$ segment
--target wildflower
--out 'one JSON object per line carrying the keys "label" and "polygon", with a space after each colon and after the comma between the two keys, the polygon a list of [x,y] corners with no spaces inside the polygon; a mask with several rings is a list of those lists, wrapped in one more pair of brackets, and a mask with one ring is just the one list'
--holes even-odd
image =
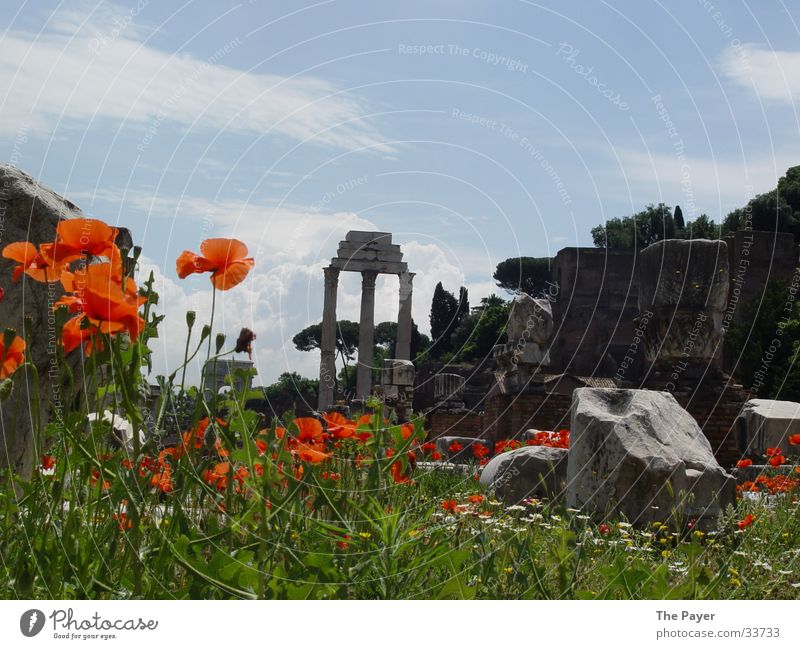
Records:
{"label": "wildflower", "polygon": [[206,469],[202,475],[204,481],[219,491],[225,491],[228,483],[228,475],[230,471],[230,462],[222,462],[217,464],[212,468]]}
{"label": "wildflower", "polygon": [[744,458],[739,460],[736,465],[739,468],[745,468],[750,466],[753,464],[752,460],[748,458]]}
{"label": "wildflower", "polygon": [[454,441],[449,445],[448,450],[451,453],[457,453],[463,450],[464,446],[457,441]]}
{"label": "wildflower", "polygon": [[611,530],[610,526],[604,523],[602,523],[598,526],[598,530],[601,535],[605,535],[610,534]]}
{"label": "wildflower", "polygon": [[12,282],[17,283],[23,273],[35,280],[41,282],[52,282],[60,280],[60,271],[50,267],[37,248],[31,242],[17,242],[7,245],[2,252],[2,256],[18,263],[12,272]]}
{"label": "wildflower", "polygon": [[480,443],[476,443],[472,445],[472,452],[475,458],[479,459],[483,459],[490,454],[489,448],[484,445]]}
{"label": "wildflower", "polygon": [[443,459],[443,455],[439,452],[438,451],[434,451],[430,456],[431,460],[435,461],[439,461]]}
{"label": "wildflower", "polygon": [[468,497],[468,501],[473,504],[479,504],[483,502],[485,498],[482,494],[473,494]]}
{"label": "wildflower", "polygon": [[298,441],[302,443],[318,443],[324,440],[325,432],[320,421],[312,417],[302,417],[300,418],[295,418],[294,422],[298,429]]}
{"label": "wildflower", "polygon": [[355,435],[356,426],[355,422],[351,421],[338,412],[334,411],[322,414],[329,434],[338,439],[345,439]]}
{"label": "wildflower", "polygon": [[737,522],[737,526],[739,530],[743,530],[750,526],[756,520],[755,516],[751,514],[747,514],[743,520]]}
{"label": "wildflower", "polygon": [[150,483],[153,488],[157,489],[163,493],[171,493],[174,488],[172,477],[172,470],[169,465],[165,465],[161,471],[152,475]]}
{"label": "wildflower", "polygon": [[441,502],[440,507],[445,511],[452,512],[456,512],[460,509],[456,500],[449,499],[451,500],[445,500]]}
{"label": "wildflower", "polygon": [[795,435],[790,435],[788,438],[788,443],[791,445],[800,445],[800,434],[793,434]]}
{"label": "wildflower", "polygon": [[61,220],[57,227],[56,239],[54,243],[42,244],[40,248],[41,254],[49,266],[61,269],[73,261],[91,256],[96,257],[104,257],[117,269],[121,272],[121,257],[115,242],[118,230],[97,219],[80,218]]}
{"label": "wildflower", "polygon": [[324,444],[308,444],[299,442],[293,452],[300,460],[314,464],[320,463],[330,458],[333,454],[324,452]]}
{"label": "wildflower", "polygon": [[256,338],[256,334],[248,328],[242,328],[236,343],[235,353],[247,353],[249,358],[252,359],[252,343]]}
{"label": "wildflower", "polygon": [[132,528],[132,521],[128,518],[126,513],[123,512],[112,515],[112,519],[118,523],[118,527],[120,531],[125,531]]}
{"label": "wildflower", "polygon": [[781,454],[777,454],[771,456],[768,461],[770,465],[774,467],[778,467],[782,465],[785,461],[785,457]]}
{"label": "wildflower", "polygon": [[88,341],[85,352],[89,356],[97,346],[99,334],[118,334],[126,330],[132,341],[136,341],[145,324],[138,312],[140,306],[146,301],[145,297],[139,296],[135,282],[130,278],[126,280],[123,287],[121,278],[109,263],[93,264],[74,273],[62,272],[62,283],[66,291],[72,293],[62,297],[55,303],[55,307],[66,306],[70,312],[77,314],[65,324],[62,331],[62,342],[65,352],[69,353],[83,342]]}
{"label": "wildflower", "polygon": [[[21,364],[25,363],[25,356],[26,342],[10,329],[6,331],[6,335],[0,336],[0,360],[2,360],[2,366],[0,366],[0,380],[4,380],[13,374]],[[9,343],[7,348],[6,343]]]}
{"label": "wildflower", "polygon": [[211,272],[210,281],[215,288],[221,290],[227,290],[241,283],[246,277],[254,265],[254,259],[246,257],[248,250],[244,243],[235,239],[216,238],[203,241],[200,245],[201,256],[189,251],[183,251],[177,260],[176,265],[177,274],[182,279],[193,273]]}

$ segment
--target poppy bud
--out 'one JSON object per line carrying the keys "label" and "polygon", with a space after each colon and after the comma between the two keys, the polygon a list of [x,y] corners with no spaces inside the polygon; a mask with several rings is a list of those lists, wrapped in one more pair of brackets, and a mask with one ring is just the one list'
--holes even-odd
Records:
{"label": "poppy bud", "polygon": [[15,329],[11,328],[7,328],[4,332],[4,339],[3,337],[4,345],[4,349],[8,350],[11,346],[17,335]]}
{"label": "poppy bud", "polygon": [[192,329],[195,322],[196,316],[196,312],[191,310],[186,312],[186,322],[189,329],[190,330]]}
{"label": "poppy bud", "polygon": [[211,331],[211,329],[210,325],[204,325],[202,330],[201,333],[201,341],[206,339],[210,335]]}
{"label": "poppy bud", "polygon": [[221,350],[225,342],[226,337],[223,333],[218,333],[216,337],[215,345],[217,355]]}
{"label": "poppy bud", "polygon": [[13,381],[10,377],[0,382],[0,402],[4,401],[11,395],[13,387]]}

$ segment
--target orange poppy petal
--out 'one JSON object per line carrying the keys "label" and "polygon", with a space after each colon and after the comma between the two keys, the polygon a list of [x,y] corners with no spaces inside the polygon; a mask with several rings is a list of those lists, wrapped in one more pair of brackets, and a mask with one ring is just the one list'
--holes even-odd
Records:
{"label": "orange poppy petal", "polygon": [[242,282],[246,277],[254,265],[254,261],[251,257],[247,259],[233,261],[224,268],[213,273],[211,277],[211,281],[215,288],[223,291],[232,288]]}
{"label": "orange poppy petal", "polygon": [[300,441],[319,440],[324,437],[324,431],[321,422],[314,418],[310,417],[303,417],[294,419],[294,422],[298,428]]}
{"label": "orange poppy petal", "polygon": [[100,254],[99,249],[104,249],[110,252],[110,248],[107,244],[113,244],[118,232],[116,228],[110,226],[102,221],[95,219],[76,218],[63,220],[57,226],[58,241],[78,251],[89,251],[93,254]]}
{"label": "orange poppy petal", "polygon": [[217,266],[211,261],[190,251],[184,250],[176,261],[176,269],[178,276],[182,279],[193,273],[199,273],[216,270]]}
{"label": "orange poppy petal", "polygon": [[205,239],[200,246],[200,252],[205,258],[214,262],[218,268],[226,265],[234,261],[243,259],[247,256],[248,250],[247,246],[242,242],[236,239],[219,238]]}
{"label": "orange poppy petal", "polygon": [[16,242],[8,245],[3,249],[2,254],[4,258],[10,259],[18,262],[26,267],[35,261],[39,253],[35,245],[29,242]]}

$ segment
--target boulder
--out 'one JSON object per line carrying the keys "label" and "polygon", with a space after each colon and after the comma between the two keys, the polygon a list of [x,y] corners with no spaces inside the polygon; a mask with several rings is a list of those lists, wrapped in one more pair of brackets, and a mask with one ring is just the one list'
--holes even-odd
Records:
{"label": "boulder", "polygon": [[[472,447],[477,444],[481,444],[488,449],[489,453],[486,457],[490,457],[493,451],[493,443],[486,439],[462,437],[458,436],[443,436],[436,439],[437,450],[446,458],[455,463],[466,463],[479,461],[474,454]],[[458,451],[451,451],[450,448],[455,441],[463,448]]]}
{"label": "boulder", "polygon": [[784,454],[795,454],[795,449],[788,444],[788,437],[795,434],[800,434],[800,403],[767,399],[751,399],[745,403],[740,416],[744,423],[743,438],[740,442],[740,449],[744,455],[764,456],[766,449],[771,447],[780,448]]}
{"label": "boulder", "polygon": [[516,504],[527,498],[534,497],[558,498],[562,496],[566,487],[568,450],[543,446],[526,446],[514,450],[501,453],[496,456],[485,466],[480,478],[481,484],[507,504]]}
{"label": "boulder", "polygon": [[635,524],[671,521],[678,524],[693,518],[708,524],[729,505],[735,503],[735,479],[718,464],[708,441],[695,421],[677,402],[671,393],[644,390],[581,388],[574,391],[572,406],[571,440],[567,473],[567,504],[599,517],[620,516]]}
{"label": "boulder", "polygon": [[[57,363],[55,340],[55,322],[51,315],[52,304],[62,294],[58,283],[44,285],[23,274],[17,285],[11,282],[11,272],[16,263],[0,257],[0,285],[5,288],[5,297],[0,303],[0,333],[7,328],[13,328],[29,342],[25,355],[38,369],[38,380],[29,372],[15,381],[15,393],[0,406],[0,419],[2,423],[3,451],[0,455],[0,465],[12,466],[16,472],[24,476],[30,476],[34,463],[34,454],[30,406],[36,402],[32,383],[38,384],[42,421],[46,421],[48,406],[58,407],[60,390],[54,389],[49,372]],[[58,219],[82,216],[81,209],[13,166],[0,164],[0,249],[13,242],[26,241],[36,244],[54,240]]]}

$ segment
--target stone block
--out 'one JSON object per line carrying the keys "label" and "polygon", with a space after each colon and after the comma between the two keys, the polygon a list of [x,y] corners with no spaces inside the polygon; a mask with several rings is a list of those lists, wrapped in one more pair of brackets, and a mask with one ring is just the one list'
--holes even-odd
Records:
{"label": "stone block", "polygon": [[518,503],[527,498],[559,498],[564,494],[566,487],[568,450],[543,446],[527,446],[498,454],[485,466],[480,478],[480,483],[496,496],[509,505]]}
{"label": "stone block", "polygon": [[702,521],[704,526],[711,524],[724,508],[735,503],[735,479],[717,463],[709,443],[696,422],[677,402],[671,393],[643,390],[580,388],[573,393],[571,436],[567,475],[567,505],[582,509],[598,518],[623,516],[634,524],[647,524],[656,521],[684,524],[687,519]]}

